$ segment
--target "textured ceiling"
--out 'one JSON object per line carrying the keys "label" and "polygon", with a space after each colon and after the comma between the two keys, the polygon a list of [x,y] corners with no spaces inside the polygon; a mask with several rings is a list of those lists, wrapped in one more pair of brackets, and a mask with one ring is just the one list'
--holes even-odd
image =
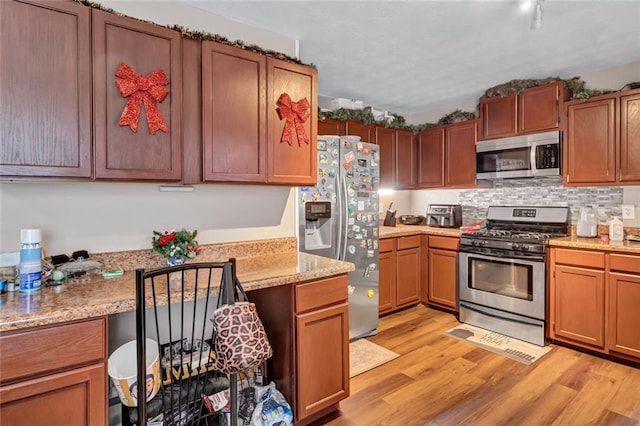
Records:
{"label": "textured ceiling", "polygon": [[363,100],[365,104],[402,114],[416,114],[457,103],[479,98],[486,89],[513,79],[528,79],[555,76],[566,78],[640,60],[640,0],[618,1],[575,1],[545,0],[542,29],[530,30],[531,12],[521,13],[517,0],[475,1],[236,1],[185,1],[184,2],[229,19],[272,31],[300,41],[300,60],[317,65],[319,74],[318,93],[323,96]]}

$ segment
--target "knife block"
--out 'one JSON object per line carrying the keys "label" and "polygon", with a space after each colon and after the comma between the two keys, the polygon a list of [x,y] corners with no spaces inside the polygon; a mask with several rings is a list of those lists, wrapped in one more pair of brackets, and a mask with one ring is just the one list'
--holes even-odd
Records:
{"label": "knife block", "polygon": [[383,224],[383,226],[387,226],[394,227],[396,226],[396,219],[395,214],[396,216],[396,211],[394,210],[387,210]]}

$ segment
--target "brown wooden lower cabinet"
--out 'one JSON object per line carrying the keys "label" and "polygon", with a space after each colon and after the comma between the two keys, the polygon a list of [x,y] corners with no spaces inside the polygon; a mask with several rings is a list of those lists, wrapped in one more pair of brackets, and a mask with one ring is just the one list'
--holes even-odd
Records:
{"label": "brown wooden lower cabinet", "polygon": [[558,248],[552,248],[550,252],[549,311],[549,338],[599,352],[634,361],[640,361],[640,330],[637,326],[640,320],[640,256],[616,253],[605,253],[600,251]]}
{"label": "brown wooden lower cabinet", "polygon": [[420,302],[421,275],[423,259],[420,234],[408,236],[380,239],[379,246],[379,314],[386,314]]}
{"label": "brown wooden lower cabinet", "polygon": [[609,266],[609,303],[608,346],[610,352],[631,357],[640,361],[640,322],[640,256],[636,256],[617,254],[611,254]]}
{"label": "brown wooden lower cabinet", "polygon": [[551,327],[554,337],[566,339],[570,341],[578,342],[593,348],[603,349],[605,344],[604,338],[605,326],[605,271],[582,267],[558,265],[555,268],[555,282],[552,286],[551,297],[555,300],[552,304],[554,312],[554,320]]}
{"label": "brown wooden lower cabinet", "polygon": [[248,292],[249,300],[255,303],[274,352],[268,363],[268,374],[293,408],[295,424],[307,424],[337,409],[339,402],[349,396],[349,340],[347,274],[336,276],[288,286],[280,286]]}
{"label": "brown wooden lower cabinet", "polygon": [[429,236],[428,259],[428,284],[427,299],[429,304],[448,309],[457,311],[457,261],[459,238],[436,236]]}
{"label": "brown wooden lower cabinet", "polygon": [[49,425],[82,426],[107,425],[107,418],[106,317],[74,323],[3,333],[0,338],[0,424],[16,426]]}

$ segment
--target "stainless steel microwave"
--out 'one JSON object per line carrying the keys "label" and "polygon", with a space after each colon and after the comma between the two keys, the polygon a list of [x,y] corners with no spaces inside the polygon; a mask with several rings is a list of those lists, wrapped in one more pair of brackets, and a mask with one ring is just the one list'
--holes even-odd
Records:
{"label": "stainless steel microwave", "polygon": [[561,174],[561,131],[554,131],[485,141],[476,142],[476,167],[477,179],[524,178],[542,176],[556,176]]}

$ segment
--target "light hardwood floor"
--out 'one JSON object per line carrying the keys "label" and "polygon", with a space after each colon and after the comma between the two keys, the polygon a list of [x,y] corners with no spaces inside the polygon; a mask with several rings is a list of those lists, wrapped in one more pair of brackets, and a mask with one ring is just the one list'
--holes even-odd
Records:
{"label": "light hardwood floor", "polygon": [[401,355],[397,358],[351,379],[351,396],[340,403],[340,415],[330,420],[323,420],[318,424],[367,426],[378,425],[563,425],[640,425],[640,369],[616,363],[560,346],[552,345],[552,350],[538,361],[528,366],[444,335],[444,331],[459,324],[455,316],[422,306],[418,306],[380,319],[379,334],[368,339]]}

